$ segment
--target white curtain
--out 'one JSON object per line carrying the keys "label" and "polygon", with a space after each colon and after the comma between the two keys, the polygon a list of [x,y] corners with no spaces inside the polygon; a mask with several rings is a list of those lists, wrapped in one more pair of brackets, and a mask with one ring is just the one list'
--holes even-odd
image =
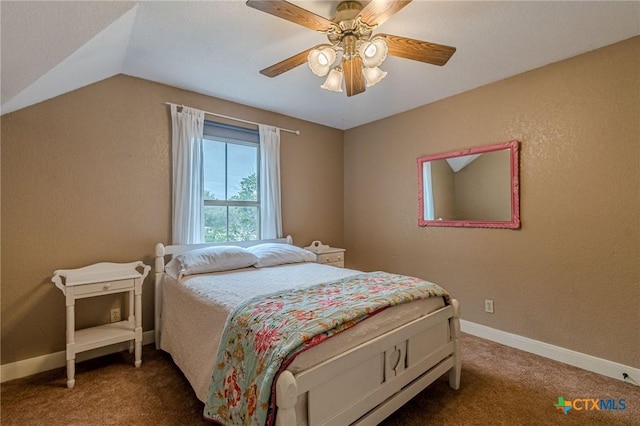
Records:
{"label": "white curtain", "polygon": [[172,126],[172,161],[173,169],[172,214],[172,244],[190,244],[203,242],[204,223],[203,198],[204,175],[203,170],[203,150],[202,143],[204,124],[204,112],[193,108],[182,107],[181,113],[177,111],[178,106],[171,104]]}
{"label": "white curtain", "polygon": [[262,239],[282,238],[281,197],[280,172],[280,131],[277,127],[263,125],[259,125],[260,147],[260,186],[261,206],[260,217],[261,221],[260,226]]}

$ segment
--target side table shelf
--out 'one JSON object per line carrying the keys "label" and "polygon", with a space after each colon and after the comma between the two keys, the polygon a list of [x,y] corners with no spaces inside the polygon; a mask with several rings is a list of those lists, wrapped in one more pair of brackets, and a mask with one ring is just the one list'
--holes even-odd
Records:
{"label": "side table shelf", "polygon": [[[56,270],[51,281],[60,289],[65,296],[66,312],[66,345],[67,387],[72,388],[75,383],[75,362],[76,354],[82,352],[122,342],[131,341],[130,348],[135,350],[135,367],[139,367],[141,363],[142,345],[142,304],[141,299],[143,283],[151,268],[140,261],[129,263],[100,263],[76,269]],[[127,320],[77,330],[75,328],[75,301],[79,299],[107,295],[117,293],[128,293],[129,310]]]}

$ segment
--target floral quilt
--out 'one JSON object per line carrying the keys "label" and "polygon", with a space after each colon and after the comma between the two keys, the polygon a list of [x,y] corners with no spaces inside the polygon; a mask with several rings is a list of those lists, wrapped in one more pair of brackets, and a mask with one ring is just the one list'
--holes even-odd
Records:
{"label": "floral quilt", "polygon": [[450,304],[449,294],[437,285],[417,278],[381,272],[372,272],[352,276],[331,282],[308,287],[282,291],[255,298],[243,303],[229,316],[221,339],[208,396],[204,410],[204,417],[227,426],[244,425],[271,425],[275,417],[275,399],[271,399],[276,377],[293,359],[297,354],[351,327],[370,316],[388,307],[415,300],[441,296]]}

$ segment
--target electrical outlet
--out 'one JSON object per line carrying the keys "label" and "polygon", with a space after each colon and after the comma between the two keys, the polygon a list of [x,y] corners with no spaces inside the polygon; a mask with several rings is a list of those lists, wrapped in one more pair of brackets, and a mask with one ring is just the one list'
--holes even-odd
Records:
{"label": "electrical outlet", "polygon": [[121,315],[120,308],[114,308],[112,309],[111,310],[111,323],[117,322],[121,321]]}
{"label": "electrical outlet", "polygon": [[489,299],[485,299],[485,312],[490,313],[494,313],[494,301]]}

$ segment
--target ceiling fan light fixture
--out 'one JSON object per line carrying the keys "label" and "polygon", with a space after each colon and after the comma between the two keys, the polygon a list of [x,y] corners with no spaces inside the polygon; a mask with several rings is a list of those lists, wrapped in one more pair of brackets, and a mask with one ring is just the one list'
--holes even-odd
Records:
{"label": "ceiling fan light fixture", "polygon": [[369,87],[373,86],[381,81],[387,74],[387,72],[383,71],[378,67],[365,67],[362,71],[365,78],[366,86]]}
{"label": "ceiling fan light fixture", "polygon": [[308,63],[310,68],[314,74],[320,76],[324,76],[328,73],[336,58],[336,53],[334,49],[330,46],[320,48],[316,49],[312,49],[309,53],[308,58]]}
{"label": "ceiling fan light fixture", "polygon": [[338,92],[342,92],[343,73],[341,69],[335,66],[329,73],[325,82],[321,87],[322,88],[331,91]]}
{"label": "ceiling fan light fixture", "polygon": [[379,66],[387,58],[388,48],[386,42],[382,37],[377,37],[369,41],[367,41],[361,44],[359,48],[359,53],[365,67],[373,68]]}
{"label": "ceiling fan light fixture", "polygon": [[248,6],[271,15],[302,26],[326,35],[330,43],[317,45],[260,71],[264,75],[272,78],[301,65],[306,61],[314,74],[322,77],[327,76],[322,88],[342,93],[342,84],[344,80],[346,95],[350,97],[365,92],[367,86],[375,85],[385,77],[386,73],[378,68],[385,60],[388,55],[440,66],[445,65],[456,51],[454,47],[388,34],[379,34],[373,35],[373,31],[411,2],[411,0],[337,0],[336,12],[331,19],[327,19],[289,1],[280,0],[274,1],[247,0]]}

